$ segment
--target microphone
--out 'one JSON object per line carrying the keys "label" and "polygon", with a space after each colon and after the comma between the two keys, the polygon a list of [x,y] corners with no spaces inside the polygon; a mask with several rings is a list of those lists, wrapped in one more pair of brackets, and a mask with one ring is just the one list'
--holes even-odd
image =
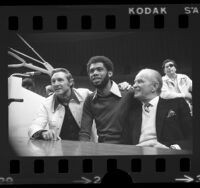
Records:
{"label": "microphone", "polygon": [[21,99],[11,98],[9,99],[8,100],[8,105],[12,102],[23,102],[25,100]]}
{"label": "microphone", "polygon": [[27,72],[25,73],[26,75],[33,76],[40,75],[42,73],[39,71],[35,71],[31,72]]}

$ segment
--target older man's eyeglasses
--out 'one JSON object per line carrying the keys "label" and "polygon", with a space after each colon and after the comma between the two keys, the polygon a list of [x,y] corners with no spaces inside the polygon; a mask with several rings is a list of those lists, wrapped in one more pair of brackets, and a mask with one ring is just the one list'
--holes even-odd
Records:
{"label": "older man's eyeglasses", "polygon": [[174,66],[174,64],[169,64],[165,67],[167,68],[170,67],[170,68]]}

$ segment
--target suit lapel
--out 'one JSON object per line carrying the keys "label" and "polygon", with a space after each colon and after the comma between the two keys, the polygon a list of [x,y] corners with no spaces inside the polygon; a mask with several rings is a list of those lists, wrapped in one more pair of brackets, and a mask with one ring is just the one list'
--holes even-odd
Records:
{"label": "suit lapel", "polygon": [[141,132],[142,116],[142,104],[140,104],[137,108],[135,112],[134,113],[133,127],[133,131],[132,134],[133,136],[132,139],[133,137],[132,141],[133,143],[132,144],[134,145],[139,143],[139,140]]}
{"label": "suit lapel", "polygon": [[159,98],[159,101],[157,106],[156,117],[156,128],[157,138],[159,139],[161,136],[161,132],[164,122],[164,118],[165,120],[166,113],[168,109],[168,107],[167,109],[164,101],[162,98]]}

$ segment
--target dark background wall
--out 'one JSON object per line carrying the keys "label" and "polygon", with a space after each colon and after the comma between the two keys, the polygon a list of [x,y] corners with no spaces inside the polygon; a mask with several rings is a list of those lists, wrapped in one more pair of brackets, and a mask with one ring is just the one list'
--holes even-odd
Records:
{"label": "dark background wall", "polygon": [[[192,78],[192,64],[195,63],[194,54],[198,51],[195,47],[194,43],[197,35],[192,34],[188,31],[158,31],[154,30],[153,32],[148,31],[124,32],[104,32],[100,33],[96,32],[66,33],[36,33],[26,34],[20,33],[29,44],[47,61],[54,67],[64,67],[70,70],[75,80],[75,87],[85,87],[93,89],[88,80],[86,69],[86,65],[89,58],[95,55],[104,55],[110,58],[113,62],[115,67],[113,79],[117,82],[127,81],[132,84],[136,73],[142,68],[149,67],[158,70],[162,75],[163,73],[161,67],[162,61],[167,58],[174,59],[178,65],[178,72],[186,74]],[[10,47],[14,48],[28,55],[38,59],[36,55],[19,39],[14,32],[9,38]],[[44,86],[50,84],[48,75],[34,76],[38,93],[45,96]],[[15,72],[21,72],[32,71],[25,68],[14,69],[9,68],[8,73],[9,75]],[[8,55],[8,64],[19,63],[18,61]],[[41,65],[27,59],[25,59],[34,64],[42,67]]]}

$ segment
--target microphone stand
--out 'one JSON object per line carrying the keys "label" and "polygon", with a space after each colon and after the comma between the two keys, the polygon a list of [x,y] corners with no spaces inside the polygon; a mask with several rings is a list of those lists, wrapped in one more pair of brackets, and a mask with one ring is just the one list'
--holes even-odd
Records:
{"label": "microphone stand", "polygon": [[26,62],[25,60],[14,53],[10,51],[8,51],[8,54],[12,56],[23,63],[19,64],[11,64],[7,66],[10,68],[14,68],[25,67],[29,68],[33,70],[39,71],[46,74],[50,75],[51,73],[51,72],[47,70],[40,67],[34,65],[30,63],[26,63]]}
{"label": "microphone stand", "polygon": [[[23,62],[20,64],[12,64],[8,65],[9,68],[13,68],[26,67],[31,69],[34,70],[50,75],[52,71],[54,68],[38,54],[34,48],[30,46],[26,40],[21,36],[18,33],[17,35],[33,52],[41,59],[39,60],[38,60],[23,53],[19,51],[12,48],[8,48],[12,51],[8,51],[8,54],[15,58],[21,62]],[[21,55],[34,61],[43,65],[46,69],[36,66],[30,63],[28,63],[22,58],[18,55]]]}
{"label": "microphone stand", "polygon": [[39,55],[34,49],[34,48],[29,45],[27,41],[25,41],[25,39],[21,36],[18,34],[17,35],[30,49],[42,60],[43,64],[47,70],[52,71],[53,69],[53,67]]}

